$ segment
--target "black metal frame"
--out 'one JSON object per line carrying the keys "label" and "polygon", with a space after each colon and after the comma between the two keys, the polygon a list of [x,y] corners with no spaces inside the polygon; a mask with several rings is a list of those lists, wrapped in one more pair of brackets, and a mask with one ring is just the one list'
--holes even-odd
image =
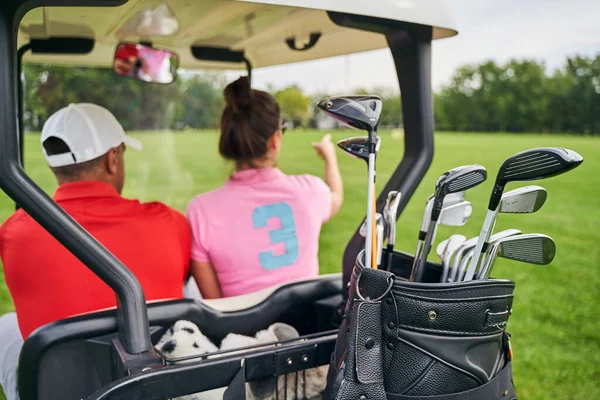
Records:
{"label": "black metal frame", "polygon": [[0,85],[4,88],[0,99],[0,188],[17,203],[43,227],[114,290],[116,294],[120,337],[124,347],[131,354],[151,354],[152,347],[150,339],[144,293],[133,273],[66,213],[30,179],[21,167],[19,158],[17,64],[17,52],[16,48],[18,25],[24,14],[35,7],[52,5],[69,6],[116,6],[124,4],[125,0],[89,0],[85,1],[65,0],[5,0],[0,10],[0,52]]}
{"label": "black metal frame", "polygon": [[[377,198],[376,208],[380,213],[385,204],[388,192],[392,190],[400,191],[402,195],[396,219],[400,216],[431,164],[434,150],[433,101],[431,81],[431,46],[433,27],[369,17],[329,12],[329,16],[336,24],[347,27],[380,33],[385,35],[395,63],[400,87],[403,114],[405,150],[402,160]],[[350,279],[357,255],[364,246],[365,239],[359,234],[361,222],[345,249],[342,267],[345,287]]]}
{"label": "black metal frame", "polygon": [[[148,318],[143,291],[135,276],[105,248],[71,218],[28,177],[20,163],[19,117],[16,36],[18,24],[27,11],[39,6],[116,6],[124,4],[126,0],[5,0],[0,12],[0,86],[4,89],[0,97],[0,188],[16,202],[43,227],[114,290],[117,297],[118,341],[122,346],[123,362],[133,360],[139,372],[146,365],[156,365],[158,357],[153,351],[149,331]],[[382,210],[388,190],[400,190],[403,194],[397,217],[401,214],[431,163],[433,156],[433,103],[431,87],[431,53],[432,27],[368,17],[329,12],[330,18],[338,25],[385,34],[395,62],[402,96],[405,137],[405,154],[399,165],[377,199],[377,209]],[[226,357],[215,361],[165,367],[134,374],[108,386],[90,398],[97,399],[128,399],[133,398],[160,399],[227,385],[232,377],[229,372],[239,368],[239,356],[232,359]],[[349,280],[356,256],[364,243],[357,230],[346,248],[343,261],[344,285]],[[246,362],[251,363],[254,357],[266,357],[273,366],[273,357],[279,353],[271,351],[246,357]],[[208,372],[216,379],[210,382],[196,378]],[[289,350],[315,345],[314,339],[307,343],[293,346]],[[326,348],[327,357],[322,362],[327,363],[331,348]],[[334,341],[330,338],[322,342],[330,344]],[[245,59],[250,73],[252,66]]]}

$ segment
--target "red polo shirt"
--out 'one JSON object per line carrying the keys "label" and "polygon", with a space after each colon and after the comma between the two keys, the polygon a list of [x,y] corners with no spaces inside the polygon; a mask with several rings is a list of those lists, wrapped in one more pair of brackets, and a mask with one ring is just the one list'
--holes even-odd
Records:
{"label": "red polo shirt", "polygon": [[[189,274],[190,243],[190,230],[184,215],[160,203],[143,203],[121,197],[115,189],[108,184],[96,181],[83,181],[61,185],[55,192],[54,199],[60,206],[132,271],[141,283],[147,300],[182,298],[184,278]],[[22,335],[26,339],[32,331],[45,324],[74,315],[116,306],[115,294],[107,286],[27,214],[20,209],[0,227],[0,254],[3,263],[5,279],[13,299]]]}

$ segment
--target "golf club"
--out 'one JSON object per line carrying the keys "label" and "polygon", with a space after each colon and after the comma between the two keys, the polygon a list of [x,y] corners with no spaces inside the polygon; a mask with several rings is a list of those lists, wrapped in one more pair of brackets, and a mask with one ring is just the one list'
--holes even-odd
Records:
{"label": "golf club", "polygon": [[376,259],[376,254],[373,248],[374,240],[376,235],[374,223],[375,215],[375,169],[377,140],[377,128],[382,109],[382,102],[380,98],[376,96],[345,96],[325,99],[318,103],[318,107],[333,118],[346,125],[357,129],[366,130],[368,134],[368,178],[367,231],[372,233],[366,236],[365,246],[367,257],[367,268],[371,268],[375,267]]}
{"label": "golf club", "polygon": [[556,176],[574,169],[583,162],[583,158],[574,151],[562,148],[534,148],[514,155],[505,160],[499,169],[493,190],[491,194],[487,213],[479,237],[475,252],[465,276],[465,280],[472,280],[477,269],[480,264],[482,254],[487,250],[488,242],[496,220],[502,195],[505,187],[509,182],[537,180]]}
{"label": "golf club", "polygon": [[377,212],[376,217],[376,221],[377,243],[376,253],[377,257],[377,266],[380,267],[381,265],[382,259],[383,245],[385,233],[385,224],[386,224],[385,220],[381,214]]}
{"label": "golf club", "polygon": [[385,269],[390,272],[393,258],[393,252],[395,244],[397,212],[402,195],[397,191],[389,191],[384,211],[384,218],[387,222],[388,226],[387,249],[387,259],[385,265]]}
{"label": "golf club", "polygon": [[467,239],[464,235],[457,234],[450,236],[450,238],[443,242],[444,244],[440,250],[440,246],[436,249],[440,258],[442,262],[442,268],[443,266],[441,281],[442,283],[447,281],[449,273],[450,263],[452,256],[457,250]]}
{"label": "golf club", "polygon": [[418,263],[411,273],[411,281],[421,282],[428,255],[432,245],[432,241],[438,219],[442,211],[444,198],[447,194],[452,193],[460,192],[474,187],[485,181],[487,174],[485,168],[479,165],[472,165],[459,167],[449,171],[439,178],[436,185],[436,189],[429,228],[423,244],[423,250]]}
{"label": "golf club", "polygon": [[458,282],[460,275],[460,262],[465,255],[472,249],[476,246],[478,238],[474,237],[467,240],[462,243],[454,253],[447,256],[447,260],[450,264],[448,280],[450,282]]}
{"label": "golf club", "polygon": [[[433,193],[427,200],[418,237],[418,243],[413,262],[413,270],[418,263],[423,249],[423,243],[426,236],[427,232],[430,222],[431,212],[433,207],[433,203],[435,196]],[[446,196],[444,200],[444,207],[454,204],[458,203],[464,200],[465,194],[464,190],[461,192],[453,193]]]}
{"label": "golf club", "polygon": [[[544,205],[547,198],[547,191],[542,187],[535,185],[531,185],[512,190],[503,194],[499,206],[499,213],[510,214],[520,214],[535,213]],[[485,263],[488,253],[485,251],[479,264],[482,265]]]}
{"label": "golf club", "polygon": [[487,279],[491,274],[493,265],[497,257],[500,257],[531,264],[546,265],[552,262],[556,253],[556,245],[552,238],[547,235],[536,233],[504,238],[493,244],[488,257],[488,260],[478,275],[478,279]]}
{"label": "golf club", "polygon": [[[363,136],[361,137],[354,137],[341,140],[337,143],[338,147],[351,156],[364,160],[369,167],[369,139]],[[376,238],[375,226],[373,224],[373,229],[369,228],[370,235],[363,234],[366,240],[365,245],[366,249],[372,249],[374,245]],[[375,210],[375,206],[371,203],[375,201],[375,184],[372,188],[373,193],[372,196],[368,196],[368,204],[373,205],[368,210],[376,211]],[[376,139],[375,154],[377,154],[379,150],[381,142],[379,135]],[[366,226],[369,226],[369,221],[371,221],[371,212],[368,211],[367,217],[365,221]],[[370,258],[366,263],[375,267],[375,260]],[[367,254],[371,255],[376,253],[368,250]]]}
{"label": "golf club", "polygon": [[[466,241],[462,244],[454,255],[454,259],[452,265],[452,282],[456,282],[461,281],[466,269],[467,264],[461,263],[468,253],[470,251],[474,249],[478,241],[479,237],[475,237]],[[502,231],[495,234],[489,239],[492,241],[496,241],[505,237],[509,237],[511,236],[518,235],[522,232],[517,229],[509,229]]]}

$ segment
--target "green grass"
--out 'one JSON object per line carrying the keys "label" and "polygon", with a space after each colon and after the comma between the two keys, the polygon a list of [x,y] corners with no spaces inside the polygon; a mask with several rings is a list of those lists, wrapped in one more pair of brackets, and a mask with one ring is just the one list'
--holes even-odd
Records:
{"label": "green grass", "polygon": [[[545,187],[549,193],[547,204],[536,215],[500,216],[496,229],[517,228],[525,232],[542,232],[554,238],[558,247],[555,261],[550,266],[538,267],[501,260],[495,265],[495,276],[514,280],[516,284],[514,312],[509,323],[509,330],[513,335],[515,381],[520,399],[600,399],[600,340],[598,320],[600,272],[600,175],[600,140],[570,136],[442,133],[436,135],[436,152],[432,166],[398,223],[398,248],[413,252],[424,203],[440,173],[459,165],[477,163],[488,167],[490,178],[484,184],[470,191],[466,197],[475,205],[471,221],[463,228],[439,227],[438,242],[456,231],[469,237],[477,235],[484,215],[494,176],[503,159],[523,149],[541,146],[561,146],[574,149],[584,155],[585,163],[571,173],[537,183]],[[162,201],[182,211],[193,195],[220,186],[233,167],[220,159],[217,150],[217,137],[213,132],[181,134],[135,134],[144,142],[144,152],[128,151],[125,196]],[[366,191],[366,169],[364,163],[338,153],[345,186],[345,204],[340,214],[324,226],[321,239],[320,259],[322,272],[336,272],[341,270],[341,257],[347,242],[365,213]],[[322,176],[322,162],[316,158],[310,144],[320,138],[323,133],[294,131],[286,135],[279,167],[288,174],[309,173]],[[26,167],[33,179],[45,190],[52,193],[56,185],[39,152],[39,136],[29,135],[26,141]],[[378,161],[378,181],[382,187],[392,173],[403,153],[402,141],[392,139],[389,133],[382,133],[383,141]],[[12,310],[10,297],[0,273],[0,313]],[[2,193],[0,199],[0,219],[4,220],[13,210],[13,203]],[[334,141],[347,136],[349,132],[335,132]],[[519,186],[511,183],[508,190]]]}

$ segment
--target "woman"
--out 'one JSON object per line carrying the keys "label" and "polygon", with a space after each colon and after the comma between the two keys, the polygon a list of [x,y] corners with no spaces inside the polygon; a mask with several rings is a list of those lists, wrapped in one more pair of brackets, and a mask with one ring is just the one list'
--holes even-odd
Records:
{"label": "woman", "polygon": [[334,147],[328,135],[313,146],[325,163],[325,182],[312,175],[288,176],[276,167],[282,144],[283,131],[280,107],[269,93],[252,89],[247,78],[243,77],[225,87],[224,94],[226,105],[221,117],[219,150],[224,159],[235,161],[236,171],[221,188],[198,196],[189,203],[186,213],[191,226],[193,238],[191,271],[203,297],[208,299],[241,295],[293,280],[318,276],[318,245],[321,226],[339,211],[343,202],[343,188]]}

